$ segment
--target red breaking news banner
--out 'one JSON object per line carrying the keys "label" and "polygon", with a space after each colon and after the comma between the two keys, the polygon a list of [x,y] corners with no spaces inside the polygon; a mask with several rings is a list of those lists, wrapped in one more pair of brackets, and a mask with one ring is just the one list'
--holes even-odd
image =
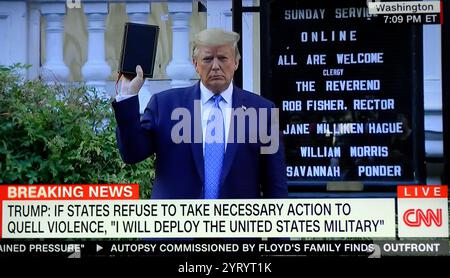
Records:
{"label": "red breaking news banner", "polygon": [[85,200],[128,200],[139,199],[139,184],[53,184],[45,184],[43,185],[27,184],[16,185],[0,185],[0,240],[2,236],[2,212],[3,200]]}
{"label": "red breaking news banner", "polygon": [[51,185],[33,185],[4,185],[0,186],[0,200],[126,200],[139,199],[139,188],[138,184],[71,184],[65,185],[61,184]]}

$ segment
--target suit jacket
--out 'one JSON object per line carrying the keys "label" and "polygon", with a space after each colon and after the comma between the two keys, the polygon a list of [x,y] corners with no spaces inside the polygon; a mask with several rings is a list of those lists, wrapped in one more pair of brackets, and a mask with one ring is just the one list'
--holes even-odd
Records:
{"label": "suit jacket", "polygon": [[[203,146],[202,142],[194,142],[195,127],[197,132],[202,132],[200,113],[194,114],[194,100],[199,100],[196,104],[196,111],[200,111],[200,82],[193,86],[169,90],[153,95],[142,116],[139,113],[138,97],[134,97],[118,102],[114,101],[113,105],[117,123],[116,135],[121,156],[125,163],[138,163],[156,152],[156,176],[152,192],[152,199],[195,199],[204,197],[204,169]],[[285,171],[284,150],[279,130],[280,146],[277,152],[273,154],[260,154],[261,142],[249,143],[247,139],[245,143],[232,142],[228,138],[222,171],[219,198],[287,198],[287,189]],[[175,144],[171,138],[171,130],[180,120],[171,120],[172,111],[177,108],[185,108],[192,116],[191,122],[192,142]],[[271,108],[275,107],[273,103],[255,94],[245,91],[234,86],[233,90],[232,103],[233,108],[243,107],[266,108]],[[234,134],[237,135],[237,123],[235,118]],[[247,137],[249,132],[248,124],[245,133]]]}

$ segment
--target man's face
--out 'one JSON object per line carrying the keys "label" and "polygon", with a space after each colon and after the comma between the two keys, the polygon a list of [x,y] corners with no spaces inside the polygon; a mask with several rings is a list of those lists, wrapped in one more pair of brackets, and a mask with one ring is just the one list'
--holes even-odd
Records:
{"label": "man's face", "polygon": [[196,58],[193,62],[195,66],[196,70],[205,86],[214,93],[219,93],[223,91],[228,87],[232,80],[234,73],[237,68],[239,63],[235,58],[235,52],[233,46],[229,45],[224,45],[220,46],[198,46],[198,54]]}

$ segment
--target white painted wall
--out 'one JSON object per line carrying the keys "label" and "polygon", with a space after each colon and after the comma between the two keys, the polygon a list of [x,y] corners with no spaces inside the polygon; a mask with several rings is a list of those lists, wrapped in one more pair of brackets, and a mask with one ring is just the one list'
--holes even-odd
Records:
{"label": "white painted wall", "polygon": [[[27,34],[27,2],[9,1],[0,1],[0,37],[1,41],[0,46],[0,64],[9,65],[16,63],[27,63],[28,50],[27,45],[28,45]],[[25,74],[24,70],[23,74]]]}

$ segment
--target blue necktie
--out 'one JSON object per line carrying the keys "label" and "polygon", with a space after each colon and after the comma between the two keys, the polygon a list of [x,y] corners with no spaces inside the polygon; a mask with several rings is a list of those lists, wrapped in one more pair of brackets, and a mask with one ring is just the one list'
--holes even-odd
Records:
{"label": "blue necktie", "polygon": [[221,110],[219,104],[222,99],[221,95],[216,95],[210,98],[214,101],[214,103],[209,115],[206,128],[204,157],[205,183],[204,187],[205,199],[217,199],[219,195],[219,187],[224,155],[225,144],[225,140],[223,115]]}

